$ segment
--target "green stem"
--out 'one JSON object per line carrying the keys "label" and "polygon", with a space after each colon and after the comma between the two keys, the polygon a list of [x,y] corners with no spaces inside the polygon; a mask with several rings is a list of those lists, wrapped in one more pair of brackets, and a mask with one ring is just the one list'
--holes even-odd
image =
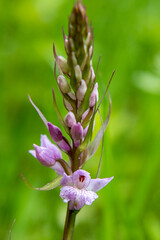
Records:
{"label": "green stem", "polygon": [[72,240],[73,233],[75,222],[76,215],[78,211],[74,210],[69,210],[69,202],[68,205],[67,211],[65,224],[63,236],[63,240]]}

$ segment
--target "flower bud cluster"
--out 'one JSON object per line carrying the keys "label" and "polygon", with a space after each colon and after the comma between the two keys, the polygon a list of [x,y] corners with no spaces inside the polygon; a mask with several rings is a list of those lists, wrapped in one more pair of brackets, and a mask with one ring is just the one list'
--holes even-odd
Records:
{"label": "flower bud cluster", "polygon": [[[95,76],[92,64],[93,49],[92,45],[93,41],[93,37],[92,28],[88,26],[88,21],[85,8],[80,2],[76,2],[74,6],[73,10],[69,19],[69,34],[70,35],[66,36],[63,30],[64,42],[65,48],[67,56],[67,60],[61,56],[57,56],[54,46],[54,54],[57,66],[60,74],[57,78],[57,82],[60,90],[63,96],[64,105],[68,112],[65,118],[65,123],[68,128],[75,147],[78,147],[79,145],[84,139],[87,133],[89,122],[92,115],[90,116],[87,127],[82,125],[85,119],[84,115],[85,113],[87,118],[91,108],[93,110],[98,100],[98,83],[95,83]],[[80,115],[77,109],[81,109],[83,105],[88,106],[88,108],[85,107],[83,111],[80,111]],[[87,99],[86,95],[89,96]]]}

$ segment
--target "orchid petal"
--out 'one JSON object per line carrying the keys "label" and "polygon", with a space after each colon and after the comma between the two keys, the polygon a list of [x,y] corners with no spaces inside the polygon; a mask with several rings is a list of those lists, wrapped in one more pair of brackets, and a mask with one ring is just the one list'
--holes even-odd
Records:
{"label": "orchid petal", "polygon": [[56,161],[54,165],[49,168],[51,168],[59,175],[63,175],[64,174],[64,170],[61,164],[60,163]]}
{"label": "orchid petal", "polygon": [[29,150],[29,153],[36,158],[36,151],[34,150]]}
{"label": "orchid petal", "polygon": [[86,190],[96,192],[98,191],[107,185],[114,177],[109,177],[111,178],[107,178],[99,179],[100,178],[95,179],[91,179],[90,183]]}
{"label": "orchid petal", "polygon": [[51,142],[46,135],[41,135],[41,147],[45,147],[53,151],[55,156],[56,153],[57,157],[56,156],[57,159],[62,157],[60,151],[57,146],[51,143]]}
{"label": "orchid petal", "polygon": [[35,147],[36,155],[36,157],[42,165],[49,167],[55,164],[56,159],[56,155],[53,155],[53,151],[52,151],[49,149],[42,147],[40,147],[34,144],[33,146]]}
{"label": "orchid petal", "polygon": [[85,204],[87,205],[91,205],[94,200],[98,198],[98,196],[95,192],[91,191],[85,191]]}
{"label": "orchid petal", "polygon": [[73,181],[72,176],[68,176],[65,172],[63,175],[63,178],[61,180],[61,185],[64,186],[73,186]]}
{"label": "orchid petal", "polygon": [[60,196],[66,204],[68,202],[70,201],[74,202],[76,198],[77,194],[77,190],[74,188],[70,186],[66,186],[62,187],[60,192]]}
{"label": "orchid petal", "polygon": [[40,142],[41,140],[41,146],[44,147],[48,148],[52,143],[51,142],[46,135],[41,135]]}
{"label": "orchid petal", "polygon": [[91,205],[93,201],[97,198],[98,198],[98,195],[95,193],[91,191],[86,191],[82,189],[82,190],[69,186],[65,186],[61,188],[60,196],[63,200],[66,203],[70,201],[69,208],[71,210],[75,210],[73,209],[80,210],[85,204],[87,205]]}

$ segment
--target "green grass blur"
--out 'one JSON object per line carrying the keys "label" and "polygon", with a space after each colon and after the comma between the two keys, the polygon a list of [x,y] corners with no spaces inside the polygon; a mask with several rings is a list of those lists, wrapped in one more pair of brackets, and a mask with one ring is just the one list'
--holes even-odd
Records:
{"label": "green grass blur", "polygon": [[[98,0],[84,0],[89,18],[93,26],[94,32],[94,53],[93,64],[95,68],[100,54],[101,60],[97,76],[97,80],[99,84],[99,93],[101,97],[114,68],[117,71],[110,86],[112,101],[112,112],[109,126],[106,132],[101,177],[115,176],[114,180],[105,188],[99,192],[99,198],[90,206],[85,206],[77,216],[74,239],[93,240],[160,240],[160,183],[159,179],[160,165],[160,13],[160,0],[150,0]],[[62,239],[62,235],[66,206],[59,197],[59,188],[46,192],[39,192],[28,189],[20,177],[20,172],[36,187],[42,186],[53,179],[56,175],[53,171],[40,165],[28,152],[34,142],[39,144],[40,134],[48,134],[43,123],[29,102],[27,96],[29,94],[42,111],[48,120],[54,124],[60,126],[58,119],[53,108],[51,88],[55,88],[58,104],[64,117],[66,113],[63,107],[62,98],[58,90],[53,74],[54,59],[52,52],[52,45],[54,41],[58,55],[64,55],[62,31],[62,25],[67,33],[68,19],[72,9],[73,1],[65,0],[17,0],[13,1],[4,0],[0,2],[0,92],[1,101],[0,108],[0,189],[0,240],[9,240],[9,233],[13,220],[17,218],[12,233],[12,240],[45,240]],[[92,177],[95,177],[100,156],[100,147],[94,157],[85,165],[85,169],[91,172]],[[106,96],[101,107],[101,112],[104,120],[107,114],[108,106],[108,96]],[[101,125],[100,120],[97,116],[96,133]]]}

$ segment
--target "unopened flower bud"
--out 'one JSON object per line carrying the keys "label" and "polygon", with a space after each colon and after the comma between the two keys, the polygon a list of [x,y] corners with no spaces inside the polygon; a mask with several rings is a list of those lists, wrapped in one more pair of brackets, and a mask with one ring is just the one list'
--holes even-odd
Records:
{"label": "unopened flower bud", "polygon": [[77,108],[79,108],[80,107],[82,102],[78,100],[77,103]]}
{"label": "unopened flower bud", "polygon": [[75,71],[75,76],[78,83],[80,83],[82,79],[82,74],[81,69],[79,65],[76,65],[74,69]]}
{"label": "unopened flower bud", "polygon": [[92,45],[89,49],[89,55],[91,59],[93,55],[93,47]]}
{"label": "unopened flower bud", "polygon": [[53,156],[53,151],[49,149],[42,147],[37,146],[36,144],[33,145],[35,149],[35,154],[36,158],[40,161],[39,162],[45,166],[49,167],[55,164],[56,160],[55,156]]}
{"label": "unopened flower bud", "polygon": [[69,93],[68,91],[68,95],[72,100],[76,100],[75,94],[74,93],[70,91]]}
{"label": "unopened flower bud", "polygon": [[51,136],[55,143],[57,144],[59,148],[65,152],[71,151],[69,150],[71,149],[69,144],[68,142],[62,134],[61,130],[56,126],[52,124],[49,121],[48,123],[48,128]]}
{"label": "unopened flower bud", "polygon": [[92,40],[92,36],[91,32],[88,32],[88,34],[85,42],[86,46],[89,46],[90,45]]}
{"label": "unopened flower bud", "polygon": [[71,24],[69,26],[69,32],[71,36],[73,36],[75,32],[74,26]]}
{"label": "unopened flower bud", "polygon": [[74,52],[74,47],[75,49],[74,45],[73,40],[72,38],[69,38],[69,44],[72,52],[73,50]]}
{"label": "unopened flower bud", "polygon": [[88,85],[91,79],[92,72],[91,68],[90,68],[88,76],[86,80],[86,84]]}
{"label": "unopened flower bud", "polygon": [[78,100],[81,101],[82,101],[86,92],[87,88],[86,82],[82,79],[81,82],[81,84],[78,89],[76,95]]}
{"label": "unopened flower bud", "polygon": [[82,117],[82,121],[86,118],[90,110],[91,109],[87,109],[83,114]]}
{"label": "unopened flower bud", "polygon": [[57,79],[58,85],[60,89],[62,92],[62,93],[66,93],[70,92],[70,87],[67,80],[66,79],[63,75],[59,75]]}
{"label": "unopened flower bud", "polygon": [[75,54],[75,52],[72,52],[72,56],[71,56],[74,67],[75,66],[77,65],[77,60]]}
{"label": "unopened flower bud", "polygon": [[61,69],[64,74],[69,74],[70,70],[69,66],[66,59],[64,57],[60,56],[58,56],[58,62]]}
{"label": "unopened flower bud", "polygon": [[63,136],[61,130],[56,126],[50,123],[48,123],[48,126],[50,134],[52,138],[55,142],[58,142],[62,140]]}
{"label": "unopened flower bud", "polygon": [[96,79],[95,78],[95,75],[93,67],[91,67],[92,80]]}
{"label": "unopened flower bud", "polygon": [[68,111],[72,111],[73,109],[73,108],[69,102],[64,98],[63,100],[64,104],[64,105]]}
{"label": "unopened flower bud", "polygon": [[69,47],[68,40],[69,39],[65,38],[64,42],[66,53],[69,54]]}
{"label": "unopened flower bud", "polygon": [[71,133],[72,137],[75,141],[81,140],[83,136],[83,128],[81,124],[80,123],[76,123],[78,124],[73,125],[71,129]]}
{"label": "unopened flower bud", "polygon": [[55,172],[59,175],[63,175],[64,171],[64,170],[60,163],[55,160],[63,158],[62,157],[60,150],[53,144],[50,141],[47,137],[46,135],[41,135],[41,146],[37,146],[36,144],[33,145],[35,149],[36,150],[31,150],[29,151],[34,157],[38,159],[40,163],[47,167],[49,167],[55,170]]}
{"label": "unopened flower bud", "polygon": [[76,124],[75,114],[74,116],[73,112],[68,112],[68,113],[65,118],[65,122],[67,126],[71,128],[72,126]]}
{"label": "unopened flower bud", "polygon": [[98,100],[98,83],[96,83],[94,87],[93,92],[91,94],[89,101],[89,107],[94,107],[96,103]]}

